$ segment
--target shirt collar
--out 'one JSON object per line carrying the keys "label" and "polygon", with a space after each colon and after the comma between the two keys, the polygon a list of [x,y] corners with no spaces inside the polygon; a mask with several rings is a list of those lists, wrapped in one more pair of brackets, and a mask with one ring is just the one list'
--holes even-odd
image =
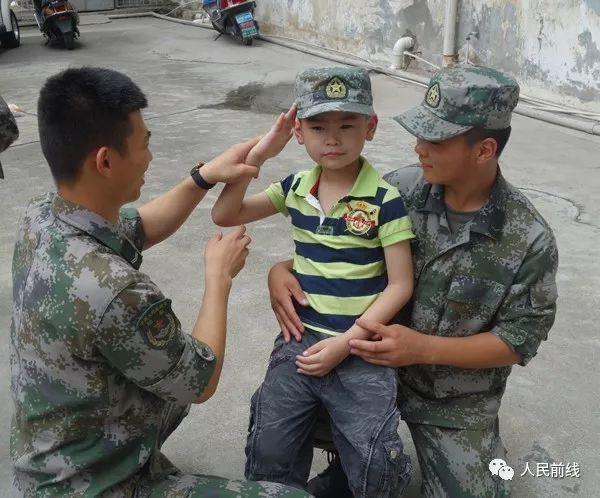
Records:
{"label": "shirt collar", "polygon": [[[470,230],[490,237],[497,240],[500,238],[504,224],[505,217],[504,208],[504,200],[505,194],[508,188],[506,181],[501,173],[500,168],[486,204],[481,208],[473,218]],[[425,183],[421,190],[417,204],[417,210],[421,212],[432,212],[438,214],[445,212],[444,196],[444,187],[441,185]]]}
{"label": "shirt collar", "polygon": [[[346,197],[351,198],[362,198],[375,197],[379,186],[379,175],[377,172],[365,158],[360,156],[361,168],[359,173],[352,188]],[[307,197],[311,193],[314,186],[319,182],[322,169],[320,165],[317,165],[301,178],[295,191],[296,194],[303,197]]]}
{"label": "shirt collar", "polygon": [[135,269],[139,269],[142,261],[142,256],[133,243],[123,234],[118,225],[112,223],[101,216],[79,205],[73,203],[64,199],[56,193],[52,203],[52,211],[55,216],[70,225],[86,233],[130,263]]}

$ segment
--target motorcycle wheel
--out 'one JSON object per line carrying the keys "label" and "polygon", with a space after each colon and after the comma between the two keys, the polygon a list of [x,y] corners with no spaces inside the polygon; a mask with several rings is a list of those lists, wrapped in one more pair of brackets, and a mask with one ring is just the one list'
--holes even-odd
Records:
{"label": "motorcycle wheel", "polygon": [[16,48],[20,46],[20,31],[15,13],[11,11],[10,13],[11,23],[13,27],[13,31],[7,34],[3,40],[1,44],[7,48]]}
{"label": "motorcycle wheel", "polygon": [[254,38],[245,38],[247,39],[242,39],[242,43],[246,46],[251,46],[253,43]]}
{"label": "motorcycle wheel", "polygon": [[71,30],[71,32],[67,32],[63,34],[63,39],[65,47],[69,50],[72,50],[74,47],[74,34]]}

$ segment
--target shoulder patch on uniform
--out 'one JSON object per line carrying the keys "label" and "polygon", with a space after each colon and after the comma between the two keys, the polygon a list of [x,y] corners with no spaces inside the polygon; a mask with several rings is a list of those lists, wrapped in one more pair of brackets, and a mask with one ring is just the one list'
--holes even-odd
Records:
{"label": "shoulder patch on uniform", "polygon": [[177,332],[179,324],[178,320],[172,310],[170,299],[164,299],[149,306],[143,313],[137,321],[136,328],[150,346],[156,349],[162,349],[166,347]]}

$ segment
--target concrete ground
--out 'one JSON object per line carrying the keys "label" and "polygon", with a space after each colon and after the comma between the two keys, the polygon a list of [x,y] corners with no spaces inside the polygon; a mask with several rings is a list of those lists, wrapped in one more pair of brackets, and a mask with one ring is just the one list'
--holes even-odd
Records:
{"label": "concrete ground", "polygon": [[[597,496],[600,487],[598,437],[600,426],[598,383],[600,347],[598,336],[600,269],[598,262],[600,208],[595,195],[600,191],[599,138],[516,116],[513,135],[502,160],[504,175],[527,194],[554,228],[560,249],[559,312],[549,339],[527,368],[516,367],[510,379],[501,412],[501,432],[509,453],[508,464],[514,468],[514,497]],[[71,53],[59,47],[45,47],[38,32],[24,29],[21,49],[0,52],[0,92],[6,100],[34,113],[39,89],[47,77],[68,66],[97,65],[127,72],[148,95],[150,104],[145,114],[152,136],[153,160],[140,203],[161,193],[186,176],[196,161],[209,159],[229,145],[267,129],[278,111],[291,103],[293,77],[303,67],[329,65],[328,61],[262,42],[246,48],[225,37],[215,41],[212,31],[151,19],[131,19],[83,26],[81,42]],[[165,452],[183,471],[242,477],[249,398],[263,377],[271,344],[278,329],[270,310],[265,283],[270,265],[293,254],[288,223],[282,216],[251,225],[254,243],[245,269],[236,280],[231,299],[227,357],[219,392],[206,404],[193,407],[190,416],[165,445]],[[5,334],[0,347],[0,409],[0,496],[8,496],[11,478],[8,444],[11,411],[8,350],[11,301],[11,263],[13,240],[20,215],[29,198],[54,188],[40,149],[35,117],[27,114],[17,118],[22,137],[2,157],[6,179],[0,182],[0,328]],[[219,191],[212,191],[176,236],[147,252],[143,268],[171,299],[184,327],[192,328],[202,296],[204,244],[215,230],[208,212]],[[413,139],[390,117],[422,99],[422,89],[381,76],[374,76],[374,91],[381,124],[376,138],[364,151],[381,173],[414,162]],[[250,189],[257,191],[292,171],[310,166],[303,148],[292,142],[279,158],[268,163]],[[521,476],[527,465],[536,474],[538,464],[579,464],[579,477]],[[417,460],[407,429],[401,428],[409,453]],[[408,494],[418,496],[420,478],[416,472]],[[313,471],[320,471],[327,462],[317,453]]]}

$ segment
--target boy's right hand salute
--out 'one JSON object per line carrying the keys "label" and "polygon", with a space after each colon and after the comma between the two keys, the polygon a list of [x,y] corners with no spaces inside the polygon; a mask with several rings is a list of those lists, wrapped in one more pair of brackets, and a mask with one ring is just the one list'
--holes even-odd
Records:
{"label": "boy's right hand salute", "polygon": [[296,117],[296,105],[294,102],[287,113],[281,113],[277,120],[270,130],[261,139],[252,149],[246,159],[246,163],[250,165],[261,166],[267,160],[278,155],[289,141],[293,135],[293,130]]}

